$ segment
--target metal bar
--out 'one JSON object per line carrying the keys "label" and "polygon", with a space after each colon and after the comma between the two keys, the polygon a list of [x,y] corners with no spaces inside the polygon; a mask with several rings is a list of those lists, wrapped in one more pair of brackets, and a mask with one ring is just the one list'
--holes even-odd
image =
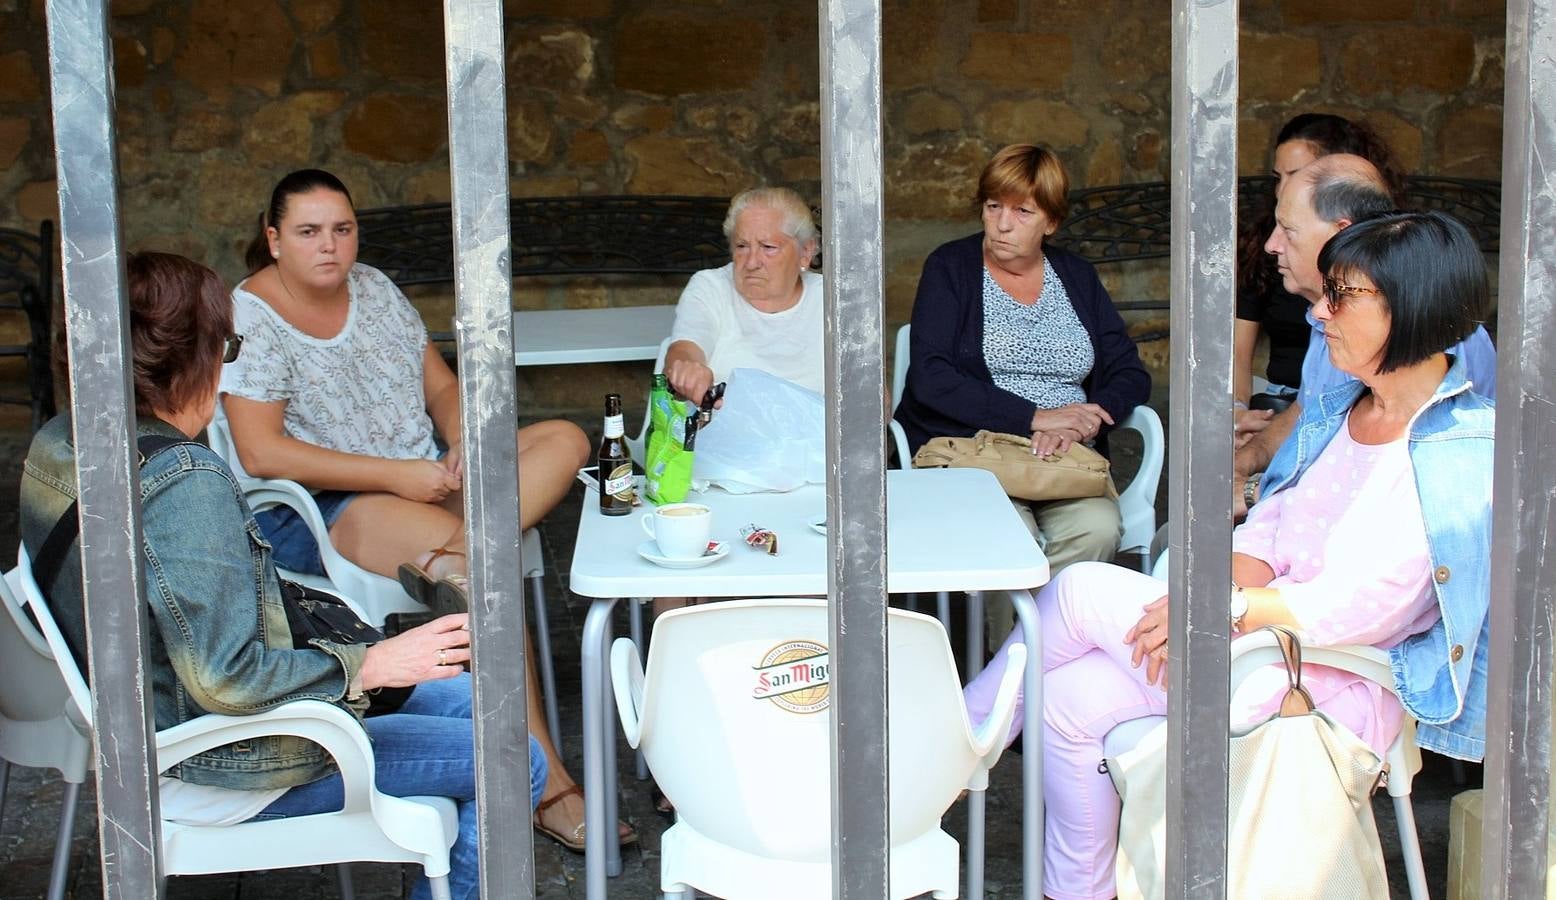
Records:
{"label": "metal bar", "polygon": [[1171,433],[1169,495],[1172,509],[1170,607],[1166,884],[1168,898],[1225,898],[1227,857],[1228,601],[1230,578],[1230,494],[1232,447],[1228,437],[1231,388],[1236,179],[1238,3],[1234,0],[1175,0],[1173,21],[1171,239],[1171,405],[1176,421]]}
{"label": "metal bar", "polygon": [[470,570],[477,792],[482,898],[534,898],[535,882],[532,829],[511,827],[514,811],[530,809],[525,626],[517,469],[517,419],[511,301],[509,209],[502,4],[499,0],[445,0],[445,30],[457,317],[455,321],[463,413],[461,431],[467,464],[464,503]]}
{"label": "metal bar", "polygon": [[827,499],[829,516],[841,524],[828,533],[832,719],[832,896],[838,900],[877,900],[889,894],[889,809],[887,667],[885,383],[883,365],[883,208],[881,0],[819,0],[823,236],[826,261]]}
{"label": "metal bar", "polygon": [[138,458],[132,436],[135,430],[122,239],[118,214],[115,109],[107,5],[103,0],[49,0],[46,8],[62,246],[62,264],[81,525],[80,542],[90,678],[93,686],[100,855],[104,898],[161,897],[162,881],[158,796],[152,788],[154,728],[143,664],[149,621],[142,588]]}
{"label": "metal bar", "polygon": [[1482,895],[1498,900],[1546,895],[1549,806],[1551,786],[1552,604],[1556,602],[1556,557],[1549,552],[1556,535],[1556,466],[1547,450],[1556,443],[1556,320],[1552,299],[1556,275],[1556,175],[1549,162],[1556,154],[1556,4],[1551,0],[1509,0],[1507,15],[1500,275],[1499,392],[1496,421],[1489,653],[1486,801],[1482,825]]}

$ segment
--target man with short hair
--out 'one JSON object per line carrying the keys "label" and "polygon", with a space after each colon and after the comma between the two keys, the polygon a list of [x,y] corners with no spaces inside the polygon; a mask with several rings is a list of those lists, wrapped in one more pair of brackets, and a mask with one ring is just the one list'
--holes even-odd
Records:
{"label": "man with short hair", "polygon": [[[1323,300],[1323,275],[1317,263],[1320,250],[1330,238],[1354,222],[1396,209],[1384,178],[1374,165],[1362,157],[1349,154],[1334,154],[1322,157],[1295,173],[1280,190],[1276,210],[1276,224],[1263,249],[1275,256],[1285,289],[1315,304]],[[1303,406],[1315,404],[1321,394],[1352,379],[1331,364],[1321,324],[1308,312],[1308,320],[1313,329],[1303,365],[1300,393],[1290,407],[1263,423],[1245,427],[1246,418],[1240,420],[1240,430],[1251,435],[1236,451],[1234,466],[1234,518],[1240,518],[1258,497],[1260,475],[1298,422]],[[1464,357],[1474,391],[1494,401],[1496,352],[1483,326],[1446,352]]]}

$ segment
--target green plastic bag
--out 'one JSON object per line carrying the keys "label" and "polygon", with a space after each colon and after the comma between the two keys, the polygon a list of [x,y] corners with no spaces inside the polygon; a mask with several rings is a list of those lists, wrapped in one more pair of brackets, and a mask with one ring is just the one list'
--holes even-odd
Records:
{"label": "green plastic bag", "polygon": [[[666,397],[660,402],[655,402],[650,411],[652,433],[650,437],[645,468],[645,492],[650,502],[657,504],[681,502],[686,498],[691,486],[695,448],[687,448],[687,422],[699,416],[696,405],[683,400]],[[695,440],[695,425],[693,427],[693,445]]]}

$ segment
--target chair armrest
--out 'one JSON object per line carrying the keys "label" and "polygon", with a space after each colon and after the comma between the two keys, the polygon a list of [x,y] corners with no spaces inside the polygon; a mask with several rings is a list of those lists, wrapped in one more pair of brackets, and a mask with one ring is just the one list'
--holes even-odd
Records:
{"label": "chair armrest", "polygon": [[353,715],[334,705],[318,700],[296,700],[264,712],[246,716],[206,715],[156,733],[158,773],[199,753],[236,742],[276,735],[294,735],[320,745],[335,761],[343,781],[346,813],[372,810],[374,793],[374,756],[366,731]]}
{"label": "chair armrest", "polygon": [[897,452],[899,466],[903,469],[908,469],[912,467],[909,445],[903,427],[894,419],[889,419],[889,431]]}
{"label": "chair armrest", "polygon": [[630,638],[619,638],[613,643],[611,651],[611,679],[614,697],[623,731],[630,747],[638,749],[642,737],[642,719],[644,675],[640,657],[636,646]]}
{"label": "chair armrest", "polygon": [[1027,648],[1025,644],[1013,643],[1007,649],[1006,667],[989,714],[972,732],[974,753],[982,759],[984,768],[991,768],[997,762],[1007,743],[1016,703],[1023,680],[1026,666]]}
{"label": "chair armrest", "polygon": [[1138,431],[1142,439],[1141,461],[1135,476],[1120,494],[1119,501],[1120,508],[1125,510],[1143,507],[1153,509],[1160,482],[1160,478],[1164,463],[1164,431],[1160,418],[1154,410],[1145,404],[1140,404],[1115,428]]}
{"label": "chair armrest", "polygon": [[[1394,688],[1392,669],[1387,653],[1372,646],[1357,645],[1318,646],[1303,644],[1302,649],[1302,662],[1324,665],[1350,672],[1367,679],[1392,692]],[[1282,658],[1275,636],[1268,631],[1260,630],[1247,635],[1240,636],[1233,641],[1231,651],[1231,687],[1235,690],[1253,671],[1266,665],[1280,662]]]}

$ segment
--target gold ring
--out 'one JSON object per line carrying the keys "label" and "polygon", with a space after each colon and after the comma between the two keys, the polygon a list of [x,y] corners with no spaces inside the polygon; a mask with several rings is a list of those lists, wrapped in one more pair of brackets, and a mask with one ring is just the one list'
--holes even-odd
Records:
{"label": "gold ring", "polygon": [[446,665],[446,650],[440,648],[437,652],[437,663],[440,667]]}

